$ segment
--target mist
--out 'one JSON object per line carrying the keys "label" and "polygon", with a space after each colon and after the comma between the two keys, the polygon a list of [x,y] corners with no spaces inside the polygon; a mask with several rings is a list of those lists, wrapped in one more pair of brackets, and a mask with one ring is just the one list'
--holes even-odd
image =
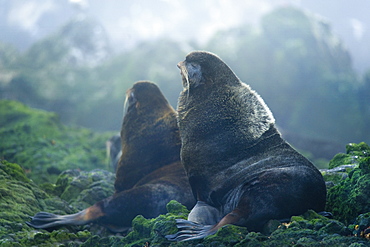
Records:
{"label": "mist", "polygon": [[71,0],[67,1],[43,0],[33,0],[29,1],[21,0],[8,1],[2,0],[0,4],[0,25],[2,29],[0,40],[11,43],[24,50],[30,47],[34,42],[54,32],[73,17],[86,15],[98,20],[106,30],[112,45],[116,51],[120,51],[131,48],[141,41],[165,38],[174,40],[183,43],[194,41],[204,44],[218,31],[236,27],[247,22],[256,26],[262,16],[276,7],[287,5],[293,5],[312,12],[326,19],[332,26],[334,31],[343,41],[351,52],[355,69],[361,73],[369,67],[370,61],[365,57],[370,51],[370,36],[369,32],[370,18],[367,11],[370,7],[370,3],[365,0],[355,0],[350,2],[343,0],[315,1],[305,0],[254,0],[244,1],[240,0],[232,1],[221,0],[217,1],[202,1],[190,0],[170,1],[166,0],[156,1],[142,0],[136,1],[132,0],[124,1],[112,0],[108,1],[88,0]]}
{"label": "mist", "polygon": [[175,108],[181,87],[181,79],[176,64],[183,59],[188,52],[199,49],[212,51],[224,59],[242,80],[252,86],[264,99],[274,114],[278,125],[284,136],[296,146],[327,158],[336,153],[348,142],[370,141],[368,127],[370,122],[369,96],[370,90],[370,50],[369,17],[370,2],[364,0],[346,1],[286,1],[280,0],[220,1],[167,1],[132,0],[124,1],[71,0],[67,1],[45,0],[18,0],[10,1],[0,0],[0,99],[18,100],[33,107],[57,112],[63,123],[84,126],[98,131],[119,130],[122,117],[122,108],[126,90],[137,80],[148,80],[156,82],[170,102]]}

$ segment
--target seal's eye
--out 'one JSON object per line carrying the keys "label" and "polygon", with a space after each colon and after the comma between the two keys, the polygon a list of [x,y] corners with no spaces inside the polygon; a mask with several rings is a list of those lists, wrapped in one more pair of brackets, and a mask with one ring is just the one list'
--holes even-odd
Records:
{"label": "seal's eye", "polygon": [[201,67],[197,64],[191,63],[189,65],[192,69],[196,70],[197,69]]}

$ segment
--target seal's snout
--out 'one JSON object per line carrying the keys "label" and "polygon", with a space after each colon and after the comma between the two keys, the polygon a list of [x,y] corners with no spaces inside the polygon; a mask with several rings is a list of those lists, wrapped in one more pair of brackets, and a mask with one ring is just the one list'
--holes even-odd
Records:
{"label": "seal's snout", "polygon": [[178,63],[177,66],[180,70],[183,65],[184,61],[182,61]]}

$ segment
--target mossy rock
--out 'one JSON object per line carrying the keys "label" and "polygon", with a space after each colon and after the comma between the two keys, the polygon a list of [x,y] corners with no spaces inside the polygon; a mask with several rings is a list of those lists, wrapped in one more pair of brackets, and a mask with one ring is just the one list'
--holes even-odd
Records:
{"label": "mossy rock", "polygon": [[[29,221],[31,216],[40,211],[46,211],[59,214],[69,214],[75,212],[69,205],[57,197],[50,196],[39,188],[39,187],[26,177],[24,171],[19,165],[2,160],[0,163],[0,246],[54,246],[58,243],[65,242],[65,239],[57,238],[47,231],[34,229],[26,224],[26,221]],[[87,239],[91,234],[87,236],[77,235],[74,233],[68,233],[68,242],[74,239],[79,241]]]}
{"label": "mossy rock", "polygon": [[50,193],[57,196],[66,201],[75,208],[79,210],[82,210],[92,205],[97,202],[114,194],[114,186],[115,174],[105,170],[97,169],[88,172],[80,171],[75,169],[73,170],[68,170],[61,173],[57,180],[55,186],[49,187]]}
{"label": "mossy rock", "polygon": [[362,142],[358,144],[352,143],[350,143],[346,145],[346,153],[349,154],[360,156],[370,156],[369,150],[370,152],[370,146],[364,142]]}
{"label": "mossy rock", "polygon": [[[347,224],[352,224],[359,214],[370,212],[370,147],[364,143],[357,144],[351,144],[347,145],[347,154],[343,156],[341,162],[344,163],[353,162],[350,164],[356,164],[355,168],[348,172],[348,177],[340,181],[333,187],[328,190],[327,203],[327,210],[333,213],[335,218]],[[349,160],[348,157],[352,157]]]}
{"label": "mossy rock", "polygon": [[[1,206],[0,214],[1,214],[0,218],[2,222],[13,222],[23,223],[27,220],[29,220],[29,216],[48,208],[47,200],[50,196],[29,180],[26,177],[22,169],[16,164],[10,163],[6,161],[0,161],[0,208]],[[69,207],[65,207],[66,210]]]}
{"label": "mossy rock", "polygon": [[277,229],[267,236],[260,233],[249,233],[240,243],[234,246],[344,246],[348,246],[352,243],[358,243],[365,244],[365,246],[370,246],[370,244],[367,240],[353,237],[349,237],[350,230],[341,222],[324,217],[311,210],[300,216],[293,216],[289,223],[282,223]]}
{"label": "mossy rock", "polygon": [[[370,242],[363,238],[350,236],[351,230],[342,223],[336,220],[329,219],[309,210],[305,214],[298,216],[293,216],[288,224],[274,221],[275,228],[271,233],[265,234],[257,232],[250,232],[244,227],[229,225],[222,227],[216,234],[209,236],[204,239],[181,242],[170,242],[166,240],[165,235],[177,232],[175,218],[182,218],[185,216],[182,211],[177,215],[170,213],[158,217],[154,219],[146,219],[141,216],[137,216],[133,221],[133,230],[126,236],[113,236],[100,238],[97,236],[93,236],[86,241],[82,246],[123,246],[127,247],[152,246],[173,246],[186,247],[191,246],[204,247],[223,246],[227,247],[235,246],[239,247],[244,246],[341,246],[349,246],[356,243],[360,246],[370,246]],[[172,201],[170,207],[183,207],[178,202]]]}
{"label": "mossy rock", "polygon": [[[186,242],[170,242],[163,236],[177,232],[175,218],[187,218],[189,211],[182,205],[172,200],[167,206],[168,213],[149,220],[138,215],[133,221],[132,230],[125,236],[113,234],[95,224],[90,224],[78,227],[62,227],[52,232],[30,228],[25,222],[31,216],[40,211],[44,211],[59,214],[69,214],[85,208],[100,200],[113,194],[114,174],[94,168],[105,168],[105,142],[112,133],[96,134],[86,129],[66,127],[60,124],[58,118],[55,114],[29,108],[19,103],[10,101],[0,101],[0,135],[2,142],[0,146],[0,157],[9,158],[12,163],[3,160],[0,164],[0,246],[181,246],[337,246],[370,246],[370,242],[366,239],[358,237],[369,224],[370,172],[369,146],[364,143],[347,145],[347,154],[337,155],[332,161],[334,169],[343,169],[336,178],[324,175],[328,181],[336,181],[328,193],[328,211],[334,213],[335,219],[328,219],[311,211],[299,216],[292,217],[289,223],[283,224],[278,221],[271,221],[267,224],[263,233],[249,232],[246,228],[229,225],[221,228],[217,233],[204,239]],[[14,161],[21,162],[19,167]]]}
{"label": "mossy rock", "polygon": [[55,183],[58,175],[63,171],[69,169],[78,169],[86,171],[99,168],[102,169],[107,168],[106,152],[105,141],[114,134],[112,132],[96,133],[84,128],[72,127],[68,127],[61,124],[57,115],[53,113],[31,108],[19,102],[6,100],[0,100],[0,157],[10,162],[19,164],[26,172],[28,177],[38,184],[47,183]]}
{"label": "mossy rock", "polygon": [[335,168],[336,167],[351,164],[359,165],[361,158],[370,156],[370,148],[366,143],[362,142],[358,144],[352,143],[350,143],[346,145],[346,154],[340,153],[334,156],[332,160],[329,163],[329,169]]}
{"label": "mossy rock", "polygon": [[[62,214],[71,213],[67,212],[69,207],[67,204],[61,204],[62,200],[55,196],[51,196],[44,192],[35,184],[26,178],[21,168],[17,165],[2,161],[0,167],[1,190],[0,205],[1,218],[0,223],[0,246],[7,246],[108,246],[127,246],[131,247],[148,246],[177,246],[181,247],[188,246],[270,246],[350,246],[354,244],[361,246],[370,246],[370,242],[364,238],[347,236],[353,233],[354,227],[349,228],[337,220],[329,219],[317,214],[313,211],[309,211],[302,215],[292,217],[289,223],[284,224],[277,221],[270,221],[270,233],[262,233],[248,232],[247,228],[230,225],[224,226],[215,234],[204,239],[185,242],[169,242],[164,236],[177,232],[175,219],[187,217],[189,210],[176,201],[172,201],[167,205],[168,213],[152,219],[146,219],[139,215],[133,220],[132,229],[126,236],[119,235],[99,230],[91,226],[98,226],[97,223],[79,227],[62,227],[56,230],[50,231],[32,228],[25,224],[29,217],[39,211],[45,211]],[[74,179],[78,178],[81,174],[91,179],[87,188],[105,177],[101,174],[93,172],[89,174],[73,171],[67,171],[59,177],[64,181],[65,188],[72,184]],[[368,216],[361,216],[357,224],[361,225],[361,229],[368,225]]]}
{"label": "mossy rock", "polygon": [[354,163],[354,159],[353,156],[347,154],[341,153],[339,153],[335,155],[331,161],[330,159],[329,165],[329,169],[332,169],[336,167],[342,166],[347,164],[351,164]]}

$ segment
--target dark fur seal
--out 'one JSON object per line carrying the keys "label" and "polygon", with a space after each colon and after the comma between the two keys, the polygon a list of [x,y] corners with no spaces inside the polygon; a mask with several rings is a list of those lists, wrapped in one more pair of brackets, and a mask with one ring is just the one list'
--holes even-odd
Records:
{"label": "dark fur seal", "polygon": [[101,224],[116,232],[125,230],[131,226],[131,222],[134,217],[140,214],[148,218],[152,218],[166,212],[166,204],[171,200],[176,200],[191,208],[195,203],[184,169],[180,161],[180,150],[181,144],[176,119],[176,113],[155,84],[143,81],[135,83],[132,88],[128,90],[125,104],[127,109],[124,117],[121,131],[122,147],[122,155],[117,168],[115,184],[116,191],[114,195],[105,199],[82,211],[72,215],[56,215],[44,212],[37,213],[28,224],[36,228],[48,228],[63,225],[82,225],[93,221]]}
{"label": "dark fur seal", "polygon": [[177,225],[180,230],[177,234],[166,236],[170,240],[180,241],[203,238],[214,233],[221,227],[227,224],[245,226],[251,231],[260,231],[265,223],[271,219],[284,219],[301,214],[310,209],[320,212],[324,210],[326,199],[326,187],[322,176],[318,169],[282,139],[280,134],[275,127],[273,115],[260,96],[247,85],[243,83],[221,59],[212,53],[197,51],[187,55],[186,60],[178,64],[182,75],[183,87],[178,104],[178,121],[182,143],[181,158],[189,179],[192,190],[198,201],[196,205],[190,212],[188,220],[178,220]]}

